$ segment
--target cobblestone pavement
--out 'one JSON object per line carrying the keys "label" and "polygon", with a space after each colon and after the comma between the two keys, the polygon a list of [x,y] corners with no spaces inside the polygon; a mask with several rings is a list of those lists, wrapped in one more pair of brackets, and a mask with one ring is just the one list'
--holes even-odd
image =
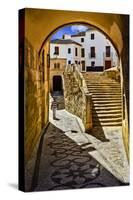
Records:
{"label": "cobblestone pavement", "polygon": [[65,189],[88,188],[98,187],[115,186],[119,186],[123,184],[93,158],[88,154],[88,150],[82,148],[66,135],[65,135],[63,131],[58,128],[51,123],[50,124],[44,136],[42,145],[40,152],[40,160],[39,165],[38,172],[34,180],[36,182],[34,191],[53,190]]}

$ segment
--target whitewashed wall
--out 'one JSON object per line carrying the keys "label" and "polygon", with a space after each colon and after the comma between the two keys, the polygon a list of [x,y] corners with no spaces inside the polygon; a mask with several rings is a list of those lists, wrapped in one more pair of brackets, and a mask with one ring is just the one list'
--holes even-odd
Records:
{"label": "whitewashed wall", "polygon": [[[81,58],[81,47],[79,45],[73,44],[55,44],[51,43],[50,46],[50,57],[53,58],[66,58],[67,60],[67,65],[69,60],[71,61],[71,64],[74,64],[76,60],[77,61],[80,62]],[[59,47],[59,55],[54,55],[55,50],[55,46]],[[78,54],[78,56],[75,56],[75,48],[77,48]],[[71,52],[69,55],[68,51],[68,48],[71,48]]]}
{"label": "whitewashed wall", "polygon": [[[51,43],[50,46],[50,54],[51,58],[66,58],[67,60],[67,65],[69,60],[70,62],[71,60],[71,64],[74,64],[76,60],[77,61],[80,62],[83,60],[85,61],[85,66],[91,67],[91,62],[93,61],[95,62],[95,66],[103,66],[103,68],[105,64],[104,55],[106,51],[106,46],[110,46],[111,50],[112,60],[112,66],[117,66],[118,62],[118,58],[116,52],[116,51],[110,41],[100,32],[96,30],[88,30],[85,36],[78,36],[72,37],[69,35],[65,35],[65,39],[70,39],[82,45],[83,46],[80,46],[76,44],[55,44]],[[90,47],[91,47],[94,46],[95,48],[96,57],[95,58],[91,58],[90,55]],[[59,55],[54,55],[54,50],[55,46],[58,46],[59,48]],[[81,57],[81,48],[84,48],[85,50],[85,57]],[[78,50],[78,56],[75,56],[75,50],[76,46]],[[94,40],[91,40],[91,34],[94,33]],[[71,54],[68,54],[68,48],[71,48]],[[81,38],[84,38],[84,42],[81,42]]]}
{"label": "whitewashed wall", "polygon": [[[81,58],[81,60],[85,60],[86,66],[91,66],[91,62],[93,61],[95,62],[95,66],[104,66],[104,59],[103,54],[104,54],[106,50],[106,46],[110,46],[111,47],[111,51],[113,54],[113,65],[116,66],[117,64],[117,55],[115,50],[113,46],[109,40],[100,32],[95,30],[90,30],[86,32],[86,36],[72,37],[72,41],[73,40],[81,44],[82,44],[82,48],[85,48],[85,58]],[[89,53],[90,55],[90,48],[91,46],[95,46],[95,50],[96,56],[95,58],[90,58]],[[94,33],[94,40],[91,40],[91,34]],[[84,42],[81,42],[81,38],[84,38]]]}

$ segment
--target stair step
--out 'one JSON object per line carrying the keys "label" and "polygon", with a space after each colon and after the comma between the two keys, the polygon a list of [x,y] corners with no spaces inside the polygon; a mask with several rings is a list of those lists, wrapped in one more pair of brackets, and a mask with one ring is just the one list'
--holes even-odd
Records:
{"label": "stair step", "polygon": [[111,93],[109,92],[113,93],[111,92],[115,93],[119,93],[117,92],[121,93],[121,90],[116,88],[104,88],[100,87],[102,88],[97,89],[99,88],[88,88],[89,92],[98,92],[96,93],[100,92],[104,93],[105,92]]}
{"label": "stair step", "polygon": [[121,87],[120,83],[116,82],[116,81],[109,78],[105,76],[102,72],[100,73],[90,73],[92,72],[86,74],[82,74],[86,81],[86,83],[88,90],[92,95],[93,106],[92,109],[93,125],[96,126],[100,126],[98,125],[105,126],[122,126],[122,102]]}
{"label": "stair step", "polygon": [[120,113],[114,113],[116,114],[112,113],[94,113],[92,114],[93,118],[111,118],[109,117],[113,118],[117,118],[122,116],[122,115],[121,111]]}
{"label": "stair step", "polygon": [[100,90],[107,91],[113,90],[114,92],[114,90],[121,91],[121,89],[117,87],[111,87],[113,88],[109,87],[105,87],[99,86],[101,87],[88,87],[87,86],[88,90],[92,90],[96,91],[94,90],[102,91]]}
{"label": "stair step", "polygon": [[108,100],[112,101],[116,100],[117,101],[121,101],[122,103],[122,101],[121,97],[103,97],[105,96],[101,97],[93,97],[92,95],[92,100],[95,101],[110,101]]}
{"label": "stair step", "polygon": [[107,104],[118,103],[122,103],[122,100],[108,99],[109,100],[105,99],[101,99],[97,100],[93,100],[93,104]]}
{"label": "stair step", "polygon": [[120,106],[121,107],[122,106],[121,103],[117,102],[119,103],[111,103],[113,102],[105,103],[106,102],[99,104],[101,103],[94,103],[92,104],[96,107],[107,107],[105,106],[110,107],[115,107]]}
{"label": "stair step", "polygon": [[96,107],[98,106],[93,107],[92,111],[93,110],[96,110],[97,113],[100,109],[101,112],[103,110],[104,111],[117,110],[121,110],[121,105],[119,106],[111,106],[107,107],[103,106]]}
{"label": "stair step", "polygon": [[112,98],[110,99],[114,98],[118,99],[116,98],[122,99],[121,96],[122,95],[117,95],[117,94],[112,96],[112,94],[106,94],[102,95],[104,94],[99,95],[101,94],[94,95],[96,94],[92,94],[92,99],[101,99],[99,98],[103,99],[107,98],[105,99]]}
{"label": "stair step", "polygon": [[113,93],[113,94],[108,92],[104,92],[104,93],[100,91],[92,93],[92,96],[98,96],[96,95],[100,96],[98,95],[104,96],[102,95],[107,96],[113,96],[111,95],[116,96],[121,96],[121,93]]}
{"label": "stair step", "polygon": [[97,84],[98,85],[91,84],[87,84],[87,87],[90,88],[102,88],[100,87],[105,88],[121,88],[120,85],[115,85],[109,84],[111,85],[107,84],[105,85]]}
{"label": "stair step", "polygon": [[86,84],[91,85],[92,84],[97,85],[97,83],[98,83],[102,85],[108,85],[106,84],[111,85],[119,85],[120,87],[120,83],[113,81],[107,81],[105,82],[106,81],[103,82],[98,81],[100,82],[96,81],[98,80],[91,81],[93,80],[86,80]]}
{"label": "stair step", "polygon": [[93,122],[122,122],[122,117],[117,117],[119,118],[93,118]]}
{"label": "stair step", "polygon": [[99,114],[97,115],[102,114],[111,114],[120,113],[122,116],[122,111],[123,110],[119,109],[114,110],[116,109],[106,110],[101,110],[103,109],[99,110],[94,110],[93,108],[92,113],[95,114]]}
{"label": "stair step", "polygon": [[111,87],[113,88],[109,87],[105,87],[99,86],[101,87],[86,87],[90,90],[116,90],[120,91],[122,89],[119,87]]}
{"label": "stair step", "polygon": [[103,126],[109,127],[118,126],[122,126],[122,122],[110,122],[106,123],[100,122],[100,124],[95,122],[95,123],[92,124],[95,126],[100,126],[98,125],[105,127]]}
{"label": "stair step", "polygon": [[84,78],[86,81],[86,83],[92,83],[97,84],[95,83],[106,84],[115,84],[120,85],[120,83],[113,80],[105,79],[103,78],[105,77],[92,79],[91,77],[89,78]]}

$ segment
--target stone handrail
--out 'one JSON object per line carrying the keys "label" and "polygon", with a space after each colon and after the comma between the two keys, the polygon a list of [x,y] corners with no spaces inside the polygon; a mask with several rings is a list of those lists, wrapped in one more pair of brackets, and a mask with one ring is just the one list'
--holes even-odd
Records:
{"label": "stone handrail", "polygon": [[65,93],[65,101],[66,109],[70,112],[80,117],[82,120],[84,124],[86,130],[91,129],[92,127],[92,96],[89,92],[87,87],[86,82],[82,74],[79,69],[80,66],[72,65],[67,65],[64,73]]}

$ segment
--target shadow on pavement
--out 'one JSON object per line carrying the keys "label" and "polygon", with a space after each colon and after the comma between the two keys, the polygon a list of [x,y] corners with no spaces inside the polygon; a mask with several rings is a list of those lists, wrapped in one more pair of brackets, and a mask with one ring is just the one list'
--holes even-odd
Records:
{"label": "shadow on pavement", "polygon": [[93,121],[93,125],[94,127],[90,130],[89,130],[85,132],[93,136],[97,139],[103,142],[107,142],[111,141],[107,138],[106,137],[104,133],[104,131],[100,121],[99,120],[98,116],[94,108],[94,105],[93,108],[93,116],[96,116],[94,117],[95,121]]}

